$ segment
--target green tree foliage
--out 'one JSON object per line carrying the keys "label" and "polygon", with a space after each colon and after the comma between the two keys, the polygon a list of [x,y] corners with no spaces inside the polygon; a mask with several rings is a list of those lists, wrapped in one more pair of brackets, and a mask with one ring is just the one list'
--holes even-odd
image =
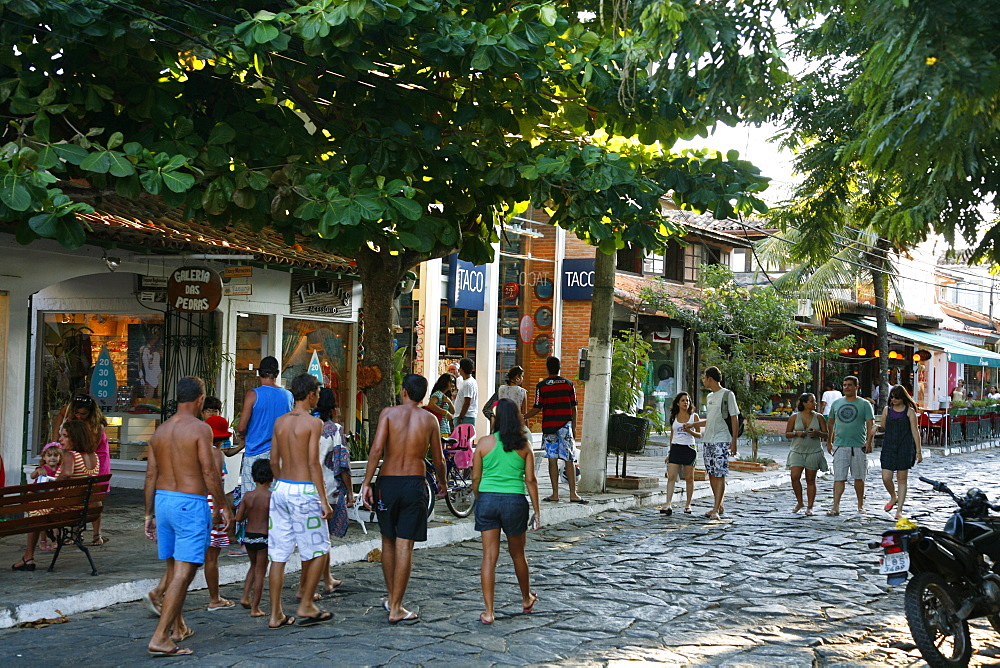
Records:
{"label": "green tree foliage", "polygon": [[830,246],[829,222],[840,205],[864,195],[879,235],[904,248],[923,240],[931,231],[941,233],[950,241],[962,236],[982,254],[1000,258],[1000,228],[994,224],[984,235],[983,205],[998,195],[1000,64],[996,36],[1000,30],[1000,3],[953,0],[849,0],[819,3],[821,13],[808,15],[796,25],[795,54],[810,62],[807,74],[800,78],[787,104],[788,142],[802,150],[796,166],[807,177],[799,195],[812,193],[799,218],[815,247]]}
{"label": "green tree foliage", "polygon": [[[390,307],[395,287],[410,266],[458,250],[468,261],[488,261],[505,219],[529,203],[550,210],[553,221],[610,253],[627,243],[659,247],[675,227],[660,215],[661,197],[724,217],[763,205],[756,196],[768,181],[734,152],[670,151],[676,140],[706,132],[717,117],[727,121],[773,90],[780,68],[770,43],[737,48],[740,32],[766,31],[766,15],[736,0],[684,1],[636,6],[614,21],[575,3],[500,3],[478,0],[324,0],[273,2],[154,0],[0,0],[0,106],[8,123],[0,155],[0,221],[15,226],[21,243],[48,236],[71,248],[85,243],[86,233],[74,215],[113,193],[126,198],[153,197],[214,225],[304,234],[319,248],[355,259],[365,289],[366,361],[391,369]],[[367,392],[376,408],[392,400],[388,379]],[[642,35],[656,23],[656,48]],[[667,77],[673,59],[685,73]]]}
{"label": "green tree foliage", "polygon": [[702,265],[698,285],[702,290],[695,309],[680,309],[671,302],[666,291],[658,287],[644,289],[643,301],[657,309],[668,313],[686,327],[696,332],[704,364],[717,366],[723,372],[724,384],[735,392],[742,412],[749,418],[753,418],[753,408],[767,403],[773,395],[810,381],[813,362],[835,356],[838,350],[852,342],[851,338],[835,340],[800,327],[795,318],[797,304],[794,299],[781,296],[772,287],[746,287],[738,285],[730,269],[716,265]]}

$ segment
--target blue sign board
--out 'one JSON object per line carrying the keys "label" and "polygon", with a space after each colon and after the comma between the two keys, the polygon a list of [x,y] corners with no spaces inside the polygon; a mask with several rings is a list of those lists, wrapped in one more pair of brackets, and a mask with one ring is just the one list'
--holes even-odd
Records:
{"label": "blue sign board", "polygon": [[447,301],[448,307],[482,311],[485,307],[485,299],[487,279],[486,274],[487,265],[476,265],[458,258],[456,254],[452,254],[449,259],[450,266],[449,273],[449,285]]}
{"label": "blue sign board", "polygon": [[595,268],[595,258],[584,258],[580,259],[563,259],[562,276],[562,300],[567,301],[592,300]]}

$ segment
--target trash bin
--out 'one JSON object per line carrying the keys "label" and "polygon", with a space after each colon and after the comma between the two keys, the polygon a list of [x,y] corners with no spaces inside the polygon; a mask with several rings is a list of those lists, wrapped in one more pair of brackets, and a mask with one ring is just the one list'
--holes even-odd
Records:
{"label": "trash bin", "polygon": [[641,454],[646,444],[650,428],[650,420],[623,414],[616,414],[611,416],[609,420],[608,451],[613,453],[624,454]]}

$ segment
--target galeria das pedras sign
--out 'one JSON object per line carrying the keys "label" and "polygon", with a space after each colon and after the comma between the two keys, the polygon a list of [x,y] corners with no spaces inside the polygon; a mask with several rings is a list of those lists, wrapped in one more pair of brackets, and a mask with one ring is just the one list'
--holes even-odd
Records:
{"label": "galeria das pedras sign", "polygon": [[180,312],[199,313],[205,313],[213,311],[218,307],[222,296],[222,280],[217,272],[207,267],[185,266],[172,271],[167,284],[167,303],[173,309]]}

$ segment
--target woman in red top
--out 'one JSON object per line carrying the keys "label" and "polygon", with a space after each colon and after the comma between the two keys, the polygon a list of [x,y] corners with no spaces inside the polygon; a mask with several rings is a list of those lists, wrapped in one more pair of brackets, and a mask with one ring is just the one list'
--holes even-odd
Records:
{"label": "woman in red top", "polygon": [[[95,444],[90,430],[83,421],[71,420],[64,423],[60,431],[59,441],[63,449],[62,462],[56,480],[62,480],[84,478],[99,475],[99,463],[95,450]],[[41,533],[36,531],[28,534],[26,549],[20,561],[12,565],[12,571],[34,571],[36,567],[34,552]],[[72,510],[72,507],[61,507],[60,511]]]}

